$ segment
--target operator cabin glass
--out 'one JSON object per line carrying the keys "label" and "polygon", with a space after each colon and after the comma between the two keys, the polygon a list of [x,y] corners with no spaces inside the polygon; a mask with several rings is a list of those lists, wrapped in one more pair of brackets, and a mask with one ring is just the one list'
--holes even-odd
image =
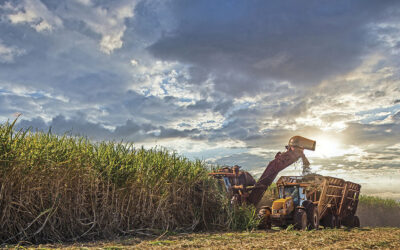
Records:
{"label": "operator cabin glass", "polygon": [[283,186],[279,187],[279,198],[284,198],[283,187],[281,187]]}
{"label": "operator cabin glass", "polygon": [[299,189],[300,203],[298,204],[302,204],[306,199],[306,195],[305,192],[306,194],[304,187],[299,187]]}
{"label": "operator cabin glass", "polygon": [[[280,187],[279,190],[279,197],[282,198],[292,197],[293,201],[295,205],[299,205],[301,203],[298,201],[303,201],[305,197],[304,196],[302,188],[301,189],[299,193],[299,186],[286,186],[284,187]],[[302,195],[303,197],[300,196]]]}

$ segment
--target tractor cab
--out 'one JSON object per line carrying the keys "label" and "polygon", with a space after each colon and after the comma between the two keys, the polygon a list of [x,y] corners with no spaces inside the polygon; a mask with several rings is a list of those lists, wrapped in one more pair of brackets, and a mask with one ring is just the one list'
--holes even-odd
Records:
{"label": "tractor cab", "polygon": [[296,206],[300,206],[305,199],[306,198],[305,196],[304,187],[302,187],[299,185],[283,185],[278,187],[279,193],[279,198],[281,199],[285,199],[291,197],[293,201],[293,204],[296,208]]}
{"label": "tractor cab", "polygon": [[271,219],[277,224],[290,224],[294,213],[296,208],[300,206],[306,199],[305,190],[305,186],[299,183],[278,183],[277,189],[278,189],[279,198],[273,202],[271,212]]}

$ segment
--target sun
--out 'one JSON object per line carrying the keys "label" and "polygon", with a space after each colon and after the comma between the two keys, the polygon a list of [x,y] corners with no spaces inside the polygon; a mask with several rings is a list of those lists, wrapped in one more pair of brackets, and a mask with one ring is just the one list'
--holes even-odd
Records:
{"label": "sun", "polygon": [[316,141],[316,150],[314,151],[309,151],[307,152],[307,156],[319,158],[330,158],[335,157],[342,156],[346,154],[346,150],[345,150],[343,145],[340,141],[340,140],[332,136],[325,135],[321,135],[319,136],[311,137],[312,139]]}

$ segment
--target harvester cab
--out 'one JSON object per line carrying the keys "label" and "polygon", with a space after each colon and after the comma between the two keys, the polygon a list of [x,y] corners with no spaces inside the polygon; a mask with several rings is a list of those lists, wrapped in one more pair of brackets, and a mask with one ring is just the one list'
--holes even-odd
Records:
{"label": "harvester cab", "polygon": [[223,184],[224,188],[227,192],[232,204],[236,204],[240,205],[245,202],[248,196],[250,191],[253,187],[256,182],[252,176],[246,171],[240,170],[240,166],[236,165],[232,167],[227,166],[217,170],[216,172],[210,173],[210,175],[219,180]]}

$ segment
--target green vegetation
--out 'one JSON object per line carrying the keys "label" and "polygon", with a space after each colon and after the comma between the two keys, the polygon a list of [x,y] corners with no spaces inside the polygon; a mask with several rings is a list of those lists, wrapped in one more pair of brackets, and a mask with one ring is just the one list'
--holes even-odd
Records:
{"label": "green vegetation", "polygon": [[[208,169],[202,161],[192,161],[163,149],[146,150],[142,148],[137,149],[131,144],[111,142],[93,143],[81,137],[58,136],[48,133],[12,130],[15,122],[0,125],[0,241],[4,244],[23,241],[32,243],[105,238],[131,234],[145,235],[168,231],[189,231],[207,229],[249,229],[253,226],[251,219],[246,220],[246,216],[252,216],[254,209],[246,213],[246,208],[242,208],[233,213],[225,194],[218,191],[217,182],[208,176]],[[232,219],[238,212],[241,220]]]}
{"label": "green vegetation", "polygon": [[359,201],[360,204],[370,206],[378,206],[388,208],[400,208],[400,202],[390,199],[386,199],[372,196],[362,195],[361,194]]}
{"label": "green vegetation", "polygon": [[244,206],[237,207],[234,209],[230,210],[231,212],[231,216],[229,216],[230,220],[230,229],[236,231],[249,230],[247,231],[257,228],[258,225],[260,221],[261,220],[257,218],[256,209],[254,206],[250,205],[242,205]]}
{"label": "green vegetation", "polygon": [[357,214],[360,218],[361,226],[384,227],[400,227],[400,203],[394,200],[362,195],[360,198],[358,207]]}

